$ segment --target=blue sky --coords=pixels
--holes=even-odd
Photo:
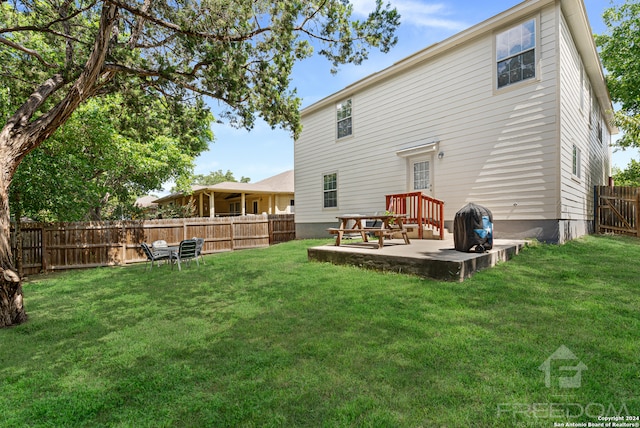
[[[489,1],[467,0],[388,0],[396,7],[402,16],[398,36],[398,44],[387,54],[372,52],[368,61],[359,66],[344,65],[337,75],[330,75],[330,63],[323,58],[315,56],[295,65],[292,85],[296,87],[305,107],[374,72],[378,71],[427,46],[440,41],[518,4],[520,0],[495,0]],[[252,131],[239,130],[225,125],[216,124],[212,127],[217,140],[196,161],[195,174],[205,174],[218,170],[231,170],[236,178],[249,177],[254,182],[293,168],[293,142],[288,132],[272,129],[260,121]],[[608,0],[584,0],[593,32],[602,33],[607,31],[602,19],[603,11],[613,4]],[[614,153],[614,166],[625,167],[632,156],[637,157],[636,151]],[[373,9],[374,0],[356,0],[352,2],[356,13],[364,14]],[[623,0],[615,0],[614,4],[620,4]]]

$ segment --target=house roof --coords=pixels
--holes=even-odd
[[[141,208],[152,208],[157,207],[157,205],[154,201],[158,198],[155,196],[148,195],[139,198],[136,200],[135,205]]]
[[[255,183],[229,182],[224,182],[213,185],[196,185],[192,186],[192,193],[200,192],[241,193],[279,193],[281,194],[294,193],[294,171],[290,170],[262,180]],[[155,200],[154,203],[160,203],[180,197],[185,196],[181,191]]]
[[[499,14],[450,37],[441,42],[429,46],[405,58],[382,70],[357,81],[337,92],[301,110],[301,117],[317,110],[340,101],[354,93],[376,84],[385,79],[391,78],[414,66],[418,65],[474,39],[499,29],[518,19],[522,19],[548,5],[554,4],[557,0],[527,0]],[[583,60],[585,69],[592,82],[594,92],[609,118],[612,119],[613,108],[610,95],[604,79],[603,68],[597,50],[583,0],[560,0],[560,4],[575,40],[575,42]],[[608,120],[607,125],[613,135],[619,131]]]

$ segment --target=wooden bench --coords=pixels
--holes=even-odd
[[[387,237],[391,237],[397,233],[401,233],[406,245],[411,243],[407,234],[407,233],[413,231],[414,227],[403,227],[401,228],[379,229],[373,229],[374,235],[378,236],[380,248],[382,247],[384,238]]]
[[[388,238],[397,233],[401,233],[406,244],[410,244],[410,241],[406,232],[412,232],[415,227],[408,227],[384,229],[373,227],[365,227],[363,228],[328,228],[327,231],[331,234],[337,234],[336,242],[336,246],[339,246],[344,233],[357,233],[361,234],[363,241],[368,242],[367,234],[372,234],[378,237],[379,244],[379,248],[383,247],[384,238]]]
[[[344,233],[359,233],[362,237],[365,242],[368,242],[367,234],[368,230],[365,228],[330,228],[326,230],[331,234],[337,234],[336,241],[336,246],[340,245]]]

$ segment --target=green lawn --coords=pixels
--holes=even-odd
[[[521,426],[553,427],[555,423],[598,422],[598,416],[640,416],[640,240],[616,237],[587,237],[561,246],[533,245],[509,262],[479,273],[462,283],[442,282],[307,261],[306,248],[330,241],[297,241],[268,248],[207,256],[206,265],[171,271],[167,265],[146,273],[144,265],[65,272],[31,279],[24,287],[29,322],[18,327],[0,330],[0,427],[42,426],[205,427],[232,426],[504,427]],[[549,387],[539,367],[557,350],[562,358],[549,360]]]

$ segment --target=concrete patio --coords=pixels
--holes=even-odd
[[[455,281],[462,281],[482,269],[493,267],[498,262],[507,261],[517,254],[526,245],[528,241],[498,239],[494,240],[493,250],[483,253],[465,253],[454,250],[454,239],[450,237],[443,240],[426,240],[412,239],[411,244],[406,245],[402,239],[392,239],[386,240],[382,249],[378,249],[378,241],[367,242],[343,240],[342,244],[338,246],[331,244],[308,249],[308,260],[358,266],[365,268],[383,271],[390,271],[416,275],[421,277]]]

